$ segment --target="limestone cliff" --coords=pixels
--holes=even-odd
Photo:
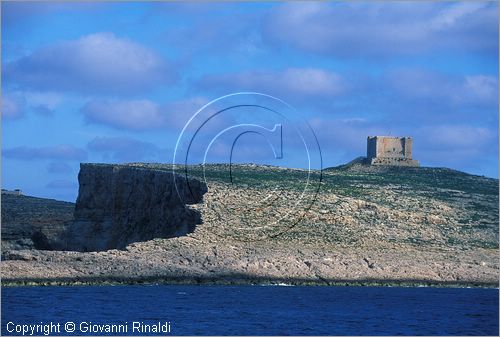
[[[99,165],[82,164],[80,175],[80,193],[77,201],[74,224],[69,226],[65,250],[107,250],[96,252],[52,251],[39,247],[43,241],[33,240],[36,249],[25,249],[26,245],[14,244],[2,254],[2,284],[66,284],[118,282],[123,283],[148,282],[223,283],[366,284],[498,286],[499,271],[498,248],[498,180],[464,173],[444,168],[351,165],[311,172],[311,177],[322,178],[320,192],[305,191],[315,197],[315,201],[299,221],[281,231],[289,222],[271,223],[272,216],[288,215],[290,210],[302,196],[307,171],[255,165],[232,165],[232,180],[227,179],[228,165],[194,165],[186,169],[191,176],[207,182],[209,189],[197,180],[189,180],[192,193],[180,183],[181,202],[175,190],[171,165],[159,164]],[[2,239],[12,239],[17,224],[65,222],[69,206],[47,201],[39,200],[16,196],[13,200],[2,204]],[[276,230],[279,234],[262,237],[263,230]],[[5,236],[5,220],[13,222]],[[203,223],[192,230],[202,217]],[[51,249],[59,249],[51,242]]]
[[[79,192],[74,213],[75,221],[68,228],[62,241],[64,250],[89,251],[101,251],[115,248],[122,249],[132,242],[145,241],[155,238],[169,238],[187,234],[193,231],[201,219],[198,212],[189,208],[185,204],[192,204],[201,202],[203,195],[207,190],[207,186],[198,180],[189,179],[189,187],[185,182],[185,177],[177,176],[179,195],[174,185],[174,173],[164,170],[154,170],[131,166],[98,164],[81,164],[79,176]]]

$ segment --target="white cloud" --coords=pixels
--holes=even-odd
[[[86,103],[81,110],[87,122],[107,125],[115,128],[139,131],[143,130],[166,129],[171,129],[180,130],[193,114],[207,102],[204,98],[195,97],[190,99],[175,101],[161,105],[149,100],[92,100]]]
[[[467,18],[467,16],[476,15],[477,12],[487,8],[488,4],[484,2],[469,2],[465,3],[464,2],[460,3],[457,3],[450,7],[448,7],[439,12],[431,21],[431,29],[445,29],[450,28],[457,25],[461,23],[460,21]]]
[[[84,36],[76,40],[61,42],[36,50],[32,54],[7,64],[4,73],[8,81],[16,83],[26,88],[42,91],[57,90],[65,90],[103,94],[124,94],[147,90],[159,84],[170,82],[174,77],[173,72],[162,58],[152,50],[130,40],[116,37],[113,33],[103,32]]]
[[[490,128],[462,125],[440,125],[436,126],[429,126],[417,129],[416,131],[421,137],[423,145],[428,149],[444,149],[453,151],[454,153],[459,152],[468,152],[488,153],[487,146],[493,142],[497,136]]]
[[[5,93],[2,97],[2,118],[7,119],[16,119],[21,117],[30,110],[42,116],[47,117],[52,116],[55,109],[61,105],[65,101],[69,101],[68,97],[63,98],[61,94],[53,92],[22,91],[12,91]]]
[[[96,137],[88,143],[87,147],[90,151],[103,154],[103,160],[123,161],[128,162],[145,160],[152,161],[156,161],[160,159],[161,151],[157,146],[151,143],[128,137]]]
[[[411,55],[426,52],[449,50],[486,51],[496,56],[498,47],[498,11],[496,3],[435,3],[421,2],[359,3],[298,2],[281,5],[267,19],[264,26],[264,37],[270,45],[289,46],[312,52],[344,57],[369,58],[376,56],[393,57],[400,55]]]
[[[83,114],[88,122],[104,124],[118,128],[135,130],[154,129],[163,127],[165,122],[165,116],[162,114],[158,105],[148,100],[116,101],[103,101],[95,100],[87,103],[82,109]]]
[[[387,134],[390,127],[386,127],[374,124],[365,118],[359,117],[354,117],[350,118],[331,119],[319,118],[313,118],[310,122],[311,127],[313,128],[317,135],[319,142],[323,149],[338,152],[347,152],[351,160],[355,157],[365,155],[366,149],[366,137],[372,135],[380,135]]]
[[[388,81],[389,87],[395,90],[396,95],[400,98],[414,99],[420,103],[431,102],[441,105],[446,104],[450,106],[460,106],[473,105],[483,107],[496,107],[498,103],[498,79],[493,76],[480,74],[464,76],[457,75],[453,76],[438,72],[421,69],[395,69],[387,73],[384,80]]]
[[[55,92],[45,92],[30,91],[22,93],[25,97],[28,104],[35,107],[42,106],[46,107],[51,110],[56,108],[58,106],[63,102],[63,95]]]
[[[70,145],[63,144],[63,145],[36,147],[22,146],[5,149],[2,153],[5,157],[10,158],[24,160],[51,159],[60,160],[85,160],[87,157],[87,152],[80,148]]]
[[[198,81],[198,85],[204,89],[217,88],[224,88],[225,91],[254,91],[272,94],[284,99],[295,98],[335,96],[341,93],[345,90],[345,85],[340,75],[326,70],[314,68],[290,68],[280,71],[247,71],[236,73],[230,73],[204,76]]]
[[[498,79],[492,76],[480,75],[473,76],[466,76],[463,85],[463,89],[467,97],[471,99],[476,100],[481,102],[490,103],[497,105],[498,99]]]
[[[468,125],[460,124],[456,125],[448,124],[430,125],[414,129],[414,138],[413,153],[415,158],[419,160],[424,165],[447,167],[495,176],[496,169],[491,166],[494,163],[498,164],[498,129],[481,126]]]
[[[284,87],[286,91],[290,91],[292,93],[302,94],[316,96],[316,95],[323,96],[321,95],[329,96],[338,94],[342,89],[342,82],[340,76],[334,73],[319,69],[309,68],[291,68],[286,70],[281,74],[278,75],[278,84]]]
[[[1,104],[1,109],[2,119],[11,120],[20,118],[24,115],[25,105],[25,99],[21,94],[17,93],[10,93],[2,95]]]

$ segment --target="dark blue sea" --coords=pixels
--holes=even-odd
[[[499,335],[499,289],[366,287],[211,286],[154,285],[150,286],[84,286],[62,287],[24,287],[2,288],[1,303],[2,335],[21,335],[24,328],[27,336],[33,331],[37,335],[212,335],[479,335]],[[75,330],[69,333],[64,329]]]

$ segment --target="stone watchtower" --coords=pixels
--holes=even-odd
[[[400,137],[378,136],[369,136],[367,140],[367,163],[371,165],[385,165],[408,166],[419,166],[419,162],[412,159],[412,137]]]

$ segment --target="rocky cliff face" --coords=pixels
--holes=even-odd
[[[148,169],[132,166],[97,164],[81,164],[79,176],[79,193],[75,208],[75,222],[69,226],[62,240],[64,250],[87,251],[101,251],[115,248],[123,249],[132,242],[145,241],[155,238],[169,238],[184,235],[193,231],[196,225],[202,221],[198,212],[189,208],[186,204],[193,204],[201,202],[203,195],[207,190],[207,186],[198,180],[190,179],[188,186],[184,177],[176,176],[178,194],[174,184],[174,175],[171,171]]]
[[[206,185],[190,179],[191,192],[183,179],[179,187],[183,201],[178,198],[173,182],[172,166],[159,164],[99,165],[82,165],[80,176],[80,194],[76,205],[75,220],[69,227],[64,247],[60,248],[53,242],[49,242],[50,250],[107,250],[98,252],[42,251],[45,241],[32,236],[34,249],[29,249],[15,241],[14,230],[43,221],[42,233],[50,240],[54,235],[46,231],[48,225],[65,226],[71,206],[27,197],[2,198],[2,238],[15,243],[2,254],[2,284],[51,284],[89,282],[186,282],[243,283],[342,284],[346,281],[367,284],[420,284],[479,285],[498,286],[499,270],[498,251],[498,180],[468,174],[443,168],[371,166],[355,164],[312,172],[315,176],[322,175],[322,185],[314,203],[302,218],[280,234],[261,239],[262,229],[281,230],[283,223],[273,224],[269,221],[275,215],[285,215],[301,196],[303,189],[304,170],[248,165],[233,166],[233,183],[227,179],[228,165],[193,166],[188,168],[189,175],[207,180],[210,188],[205,195]],[[203,224],[192,230],[201,217],[193,209],[200,211]],[[5,221],[11,223],[9,231],[5,231]],[[283,197],[277,202],[269,195]]]

